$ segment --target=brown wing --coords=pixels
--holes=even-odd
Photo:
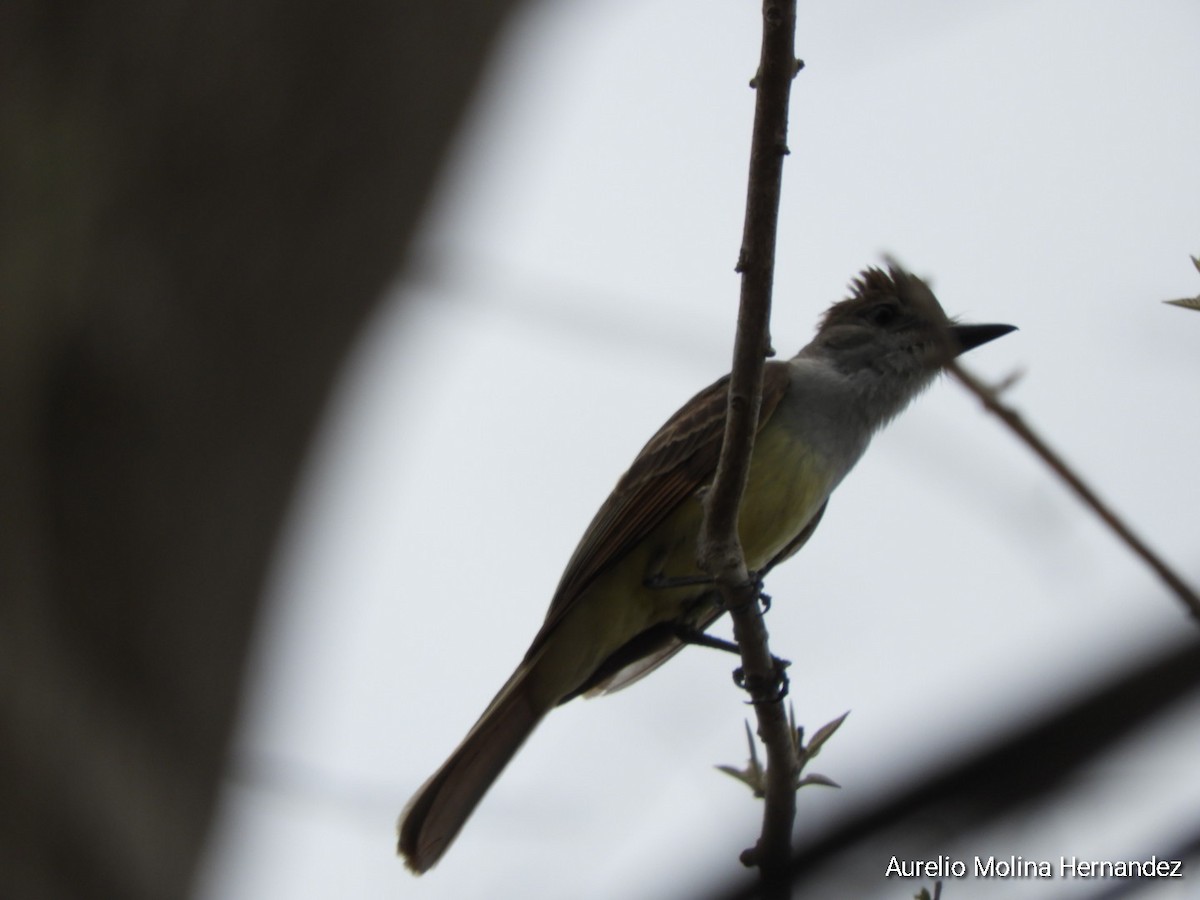
[[[640,452],[592,520],[563,573],[545,621],[529,652],[533,653],[586,587],[602,572],[624,556],[681,503],[711,481],[718,460],[726,416],[729,376],[725,376],[695,395],[662,426]],[[767,421],[787,389],[789,374],[786,362],[769,361],[764,368],[764,386],[758,426]]]

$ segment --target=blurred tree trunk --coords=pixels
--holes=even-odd
[[[509,3],[472,0],[291,0],[133,0],[94,3],[12,0],[0,12],[0,877],[5,895],[26,898],[185,897],[210,817],[265,569],[298,467],[336,370],[367,312],[397,271],[439,164]]]

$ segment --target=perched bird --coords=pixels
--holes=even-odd
[[[697,544],[702,515],[701,495],[714,477],[725,425],[728,381],[726,376],[695,395],[648,441],[594,517],[564,570],[543,624],[519,665],[451,756],[413,796],[399,823],[399,850],[410,869],[420,874],[437,863],[492,783],[551,708],[580,695],[616,691],[650,672],[703,632],[722,614],[717,591],[697,566]],[[874,433],[904,409],[951,358],[1014,330],[1010,325],[964,325],[950,321],[924,281],[893,264],[886,270],[868,268],[853,282],[851,296],[828,309],[813,340],[789,361],[767,361],[755,444],[739,518],[739,533],[748,569],[761,575],[800,550],[818,525],[830,495],[862,455]]]

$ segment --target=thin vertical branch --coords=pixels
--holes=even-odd
[[[787,896],[786,878],[795,810],[795,780],[799,766],[791,728],[775,686],[778,677],[758,603],[758,589],[749,577],[737,529],[738,513],[749,470],[761,401],[764,360],[771,354],[769,328],[777,228],[791,84],[799,66],[794,52],[796,0],[763,0],[763,37],[759,71],[752,85],[757,89],[743,239],[737,269],[742,276],[740,303],[729,391],[726,427],[717,473],[705,500],[705,521],[700,535],[700,564],[717,582],[733,618],[734,636],[741,649],[745,680],[755,705],[759,735],[766,747],[767,777],[763,830],[756,847],[742,855],[744,863],[759,867],[766,896]]]

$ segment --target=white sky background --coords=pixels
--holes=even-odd
[[[555,710],[517,757],[437,869],[415,880],[394,856],[394,820],[410,795],[453,748],[525,651],[571,551],[595,509],[647,438],[692,393],[728,369],[738,288],[736,275],[759,36],[757,2],[580,0],[536,6],[512,25],[430,217],[416,267],[365,333],[329,415],[279,551],[236,763],[198,895],[203,900],[266,898],[684,897],[738,874],[737,853],[757,836],[760,806],[712,765],[745,761],[743,696],[730,685],[731,657],[692,648],[628,692]],[[809,341],[817,318],[859,269],[888,252],[931,280],[947,311],[973,321],[1010,321],[1022,329],[966,357],[973,370],[992,379],[1025,372],[1008,397],[1192,583],[1200,581],[1195,525],[1200,504],[1200,315],[1158,302],[1200,291],[1188,254],[1200,252],[1200,5],[1194,1],[957,2],[801,4],[797,46],[807,66],[794,85],[773,320],[774,346],[787,357]],[[1041,708],[1189,625],[1175,600],[958,386],[943,379],[880,437],[837,493],[813,542],[770,578],[772,649],[790,659],[796,717],[811,729],[850,708],[853,714],[814,766],[845,787],[800,792],[800,827],[817,827]],[[1164,851],[1200,822],[1200,730],[1195,709],[1092,772],[1077,804],[946,854],[1113,858]],[[1076,884],[963,884],[948,896],[1070,896]],[[882,880],[885,857],[864,878],[863,896],[911,897],[919,884]],[[1198,875],[1147,897],[1200,897]]]

